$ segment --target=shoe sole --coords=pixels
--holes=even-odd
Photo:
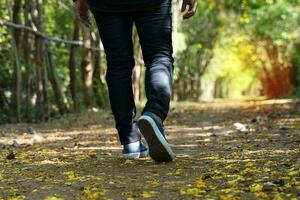
[[[151,117],[147,116],[141,116],[137,122],[139,129],[141,133],[145,138],[148,144],[149,150],[149,154],[152,159],[157,162],[171,162],[175,159],[175,155],[172,150],[168,143],[161,133],[157,126],[155,122]]]
[[[131,153],[123,154],[124,158],[127,159],[134,159],[143,158],[147,157],[149,153],[148,154],[148,150],[141,152]]]

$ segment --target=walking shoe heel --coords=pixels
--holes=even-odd
[[[148,144],[149,150],[149,154],[152,159],[157,162],[170,162],[174,160],[175,156],[164,135],[163,130],[163,126],[157,123],[152,116],[152,113],[144,113],[144,115],[139,118],[138,122],[138,126],[141,132],[141,133],[145,138]]]

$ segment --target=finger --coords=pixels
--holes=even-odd
[[[83,25],[89,29],[91,28],[91,25],[90,24],[86,22],[82,22]]]
[[[194,17],[195,12],[191,11],[187,12],[183,17],[183,19],[188,19],[192,17],[193,15]]]
[[[92,25],[91,22],[90,18],[87,18],[85,21],[85,25],[89,28],[91,28]]]
[[[187,0],[183,0],[182,9],[181,7],[181,12],[184,12],[185,11],[188,4]]]
[[[189,10],[183,17],[183,19],[187,19],[190,18],[195,15],[197,8],[197,1],[195,1],[191,6],[190,4]]]
[[[81,14],[79,17],[81,18],[79,19],[88,20],[89,18],[89,16],[85,14]]]
[[[183,19],[188,19],[194,15],[191,13],[186,13],[183,17]]]
[[[92,27],[91,26],[91,22],[89,20],[85,19],[80,21],[88,28]]]
[[[198,3],[196,0],[193,5],[190,7],[192,7],[191,11],[195,14],[197,10],[198,5],[197,7]]]
[[[87,23],[86,26],[90,29],[92,25],[90,20],[89,20],[85,23]]]
[[[79,18],[82,23],[89,28],[91,27],[91,21],[89,16],[87,15],[81,15]]]

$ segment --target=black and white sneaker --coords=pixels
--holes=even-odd
[[[146,146],[144,145],[142,141],[138,141],[136,142],[124,145],[123,146],[123,154],[124,158],[129,159],[136,159],[146,157],[148,156],[148,150]]]

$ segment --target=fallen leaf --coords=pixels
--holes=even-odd
[[[6,159],[10,160],[15,159],[15,155],[14,152],[10,152],[6,157]]]

